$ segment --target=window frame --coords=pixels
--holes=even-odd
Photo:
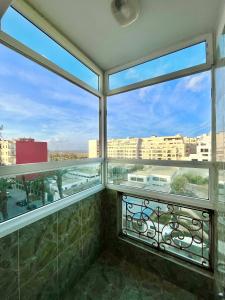
[[[0,26],[0,46],[1,44],[27,58],[37,64],[54,73],[75,85],[81,88],[97,97],[96,101],[99,101],[99,117],[98,115],[99,130],[100,152],[98,158],[91,158],[74,160],[58,161],[54,161],[43,163],[35,163],[6,166],[1,166],[0,171],[0,177],[9,177],[19,175],[37,173],[56,170],[62,168],[95,163],[99,163],[101,171],[101,183],[93,187],[73,195],[64,198],[26,213],[14,217],[1,223],[0,224],[0,238],[43,218],[64,208],[101,191],[104,189],[104,172],[103,143],[103,133],[102,126],[104,122],[103,120],[104,100],[102,89],[103,83],[103,73],[96,65],[71,43],[46,22],[42,17],[35,12],[35,14],[27,4],[21,4],[26,6],[26,14],[22,11],[22,15],[27,18],[27,13],[32,16],[32,21],[28,19],[31,23],[36,24],[33,19],[37,20],[37,24],[41,20],[48,30],[51,29],[54,34],[58,37],[52,39],[56,42],[77,59],[81,61],[85,65],[98,75],[99,79],[99,91],[93,88],[81,80],[69,73],[23,44],[2,31]],[[41,28],[41,30],[51,38],[51,35]]]
[[[193,204],[180,202],[172,202],[168,200],[162,200],[161,198],[153,197],[149,195],[131,194],[124,192],[119,191],[117,194],[117,219],[118,217],[117,226],[117,231],[119,239],[128,243],[131,243],[136,246],[140,246],[144,250],[157,255],[163,255],[164,258],[169,259],[173,258],[175,263],[179,261],[183,263],[181,264],[186,267],[191,266],[195,271],[200,270],[204,272],[209,272],[209,274],[214,272],[214,263],[215,257],[214,259],[215,237],[215,228],[214,224],[215,220],[215,213],[214,209],[207,207],[203,206],[199,206],[194,203]],[[209,267],[205,268],[200,265],[190,261],[189,260],[174,253],[164,251],[160,254],[161,251],[158,250],[141,240],[135,238],[128,235],[124,235],[122,231],[123,227],[122,212],[122,208],[123,196],[139,198],[140,199],[149,201],[153,200],[158,200],[159,203],[165,204],[169,204],[183,206],[190,209],[201,210],[207,210],[209,214],[210,225],[209,232],[209,245],[210,243],[209,252]]]
[[[213,63],[213,42],[211,34],[204,34],[193,39],[183,42],[177,44],[173,46],[163,50],[153,52],[149,55],[132,62],[110,69],[105,72],[105,76],[106,92],[107,96],[110,96],[144,87],[153,85],[159,83],[189,75],[204,71],[210,70]],[[200,43],[205,41],[206,45],[206,63],[198,65],[193,67],[187,68],[167,74],[137,82],[132,84],[126,85],[122,87],[114,89],[109,89],[109,76],[115,73],[123,71],[130,68],[147,62],[161,57],[172,53],[195,45]]]
[[[105,137],[106,149],[105,148],[106,164],[111,163],[120,163],[163,166],[174,166],[196,168],[209,168],[209,200],[194,199],[190,197],[173,195],[167,195],[162,193],[151,191],[146,192],[133,187],[125,187],[118,185],[108,183],[108,174],[106,174],[105,183],[106,181],[106,187],[117,191],[146,197],[160,198],[166,201],[201,207],[205,207],[209,209],[216,210],[216,205],[215,200],[217,196],[216,192],[218,171],[219,167],[222,163],[216,162],[216,109],[214,68],[213,47],[213,41],[212,34],[204,34],[188,41],[179,43],[171,47],[161,51],[157,51],[145,57],[121,66],[110,69],[105,72],[104,80],[106,96],[107,97],[131,91],[172,80],[206,71],[210,71],[211,75],[211,154],[211,161],[207,162],[203,161],[203,162],[163,160],[154,160],[146,159],[148,160],[132,159],[115,159],[107,157],[107,137]],[[129,68],[170,53],[202,42],[206,42],[206,63],[193,67],[171,73],[151,79],[145,80],[116,89],[110,90],[109,87],[109,75]],[[107,116],[105,116],[105,122],[107,122]]]
[[[85,66],[88,68],[98,76],[98,89],[93,88],[86,83],[75,76],[71,74],[71,76],[78,80],[78,85],[80,81],[84,88],[90,88],[90,92],[100,92],[97,94],[102,94],[102,83],[103,71],[99,68],[95,62],[94,62],[81,51],[76,45],[71,42],[64,36],[51,24],[35,10],[32,6],[27,3],[23,1],[17,1],[11,5],[12,8],[34,26],[41,31],[47,36],[73,56]],[[1,29],[1,19],[0,21],[0,31]],[[59,69],[64,70],[60,66]],[[69,72],[64,71],[67,73]]]
[[[27,3],[18,1],[12,6],[50,37],[93,71],[99,75],[99,92],[87,84],[62,69],[42,56],[0,30],[0,43],[44,67],[99,98],[99,129],[100,157],[96,159],[88,159],[57,162],[28,164],[12,166],[1,167],[1,177],[6,176],[18,175],[22,173],[49,170],[49,168],[56,169],[62,167],[74,166],[77,164],[84,164],[97,162],[101,163],[102,169],[101,184],[95,187],[45,206],[39,208],[26,214],[11,219],[0,224],[0,237],[10,233],[78,201],[96,193],[106,188],[138,196],[159,198],[165,201],[190,205],[200,207],[216,210],[216,197],[217,171],[224,164],[216,162],[216,134],[215,87],[215,83],[213,61],[213,43],[212,34],[206,34],[188,41],[180,43],[162,51],[157,51],[145,57],[124,65],[105,71],[102,70],[73,44],[61,34],[29,5]],[[212,114],[211,118],[212,128],[212,160],[208,162],[166,161],[161,160],[157,161],[151,160],[129,160],[107,159],[107,97],[129,91],[175,79],[211,70],[212,84],[212,101],[211,110]],[[156,192],[146,192],[133,188],[127,188],[107,183],[107,168],[108,162],[115,162],[148,164],[161,165],[199,167],[209,168],[209,201],[203,200],[197,200],[189,197],[174,195],[168,195]],[[117,89],[109,90],[108,79],[109,74],[123,70],[150,60],[193,45],[205,41],[207,45],[206,64],[200,65],[154,78],[146,80]]]

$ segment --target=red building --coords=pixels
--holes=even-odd
[[[41,162],[46,162],[48,161],[48,157],[47,142],[40,142],[36,141],[33,139],[27,139],[23,138],[25,139],[20,139],[16,141],[16,164],[36,163]]]

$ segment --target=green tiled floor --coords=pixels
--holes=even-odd
[[[73,288],[65,296],[63,300],[139,300],[197,300],[198,298],[192,294],[152,274],[125,261],[119,260],[113,256],[105,253],[94,263],[88,271]]]

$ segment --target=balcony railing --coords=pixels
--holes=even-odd
[[[129,196],[124,194],[122,196],[122,235],[136,240],[162,252],[166,252],[180,258],[207,269],[211,269],[212,267],[211,259],[212,247],[212,211],[204,209],[164,202],[156,199],[147,199]]]

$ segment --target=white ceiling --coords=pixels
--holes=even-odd
[[[139,18],[136,22],[125,28],[119,26],[112,16],[110,8],[111,0],[28,0],[26,1],[50,21],[60,32],[64,34],[102,69],[106,70],[115,66],[124,64],[145,56],[157,50],[164,49],[184,40],[187,40],[204,33],[213,32],[216,26],[220,7],[223,0],[140,0],[141,4],[141,14]]]

